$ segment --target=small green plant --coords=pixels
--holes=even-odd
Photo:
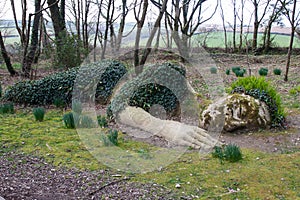
[[[213,148],[212,155],[214,158],[219,158],[221,162],[224,160],[223,150],[222,147],[216,146]]]
[[[276,67],[273,71],[274,74],[277,75],[281,75],[282,71],[281,69],[277,68]]]
[[[236,162],[242,159],[242,153],[240,149],[241,148],[234,144],[230,144],[226,146],[225,146],[224,150],[223,153],[224,151],[224,156],[225,160],[229,161],[230,162]]]
[[[260,68],[259,71],[259,75],[262,76],[267,76],[268,72],[268,69],[266,68]]]
[[[5,103],[1,105],[0,106],[0,114],[13,114],[14,112],[14,107],[13,103]]]
[[[297,86],[289,90],[289,94],[294,96],[298,96],[296,95],[300,94],[300,85]]]
[[[226,69],[225,73],[227,74],[225,75],[230,75],[230,69]]]
[[[217,67],[211,67],[210,70],[211,74],[217,74]]]
[[[75,100],[75,101],[72,102],[72,111],[78,114],[81,114],[82,112],[82,106],[81,102]]]
[[[70,112],[63,115],[63,120],[66,127],[70,129],[74,129],[75,127],[74,117],[72,112]]]
[[[140,157],[144,159],[151,159],[152,157],[149,152],[149,150],[145,149],[140,149],[137,151]]]
[[[76,126],[77,125],[76,127],[81,128],[94,128],[95,126],[95,124],[92,118],[88,116],[84,115],[77,115],[76,113],[75,121]],[[78,120],[76,120],[77,119],[78,117]]]
[[[0,99],[2,96],[2,87],[0,82]]]
[[[35,118],[36,121],[42,122],[44,119],[45,113],[45,109],[41,107],[38,107],[33,109],[33,114]]]
[[[98,115],[100,116],[97,116],[98,125],[102,128],[104,128],[108,126],[108,123],[106,117],[104,116]]]
[[[55,100],[54,98],[53,104],[58,108],[63,108],[67,105],[66,104],[64,100],[60,98],[56,98]]]
[[[212,156],[215,158],[219,158],[221,162],[221,163],[225,160],[231,162],[236,162],[242,159],[242,153],[240,149],[237,145],[233,144],[229,144],[222,147],[216,146],[213,149]]]
[[[245,72],[246,74],[246,69],[242,68],[238,66],[236,67],[232,67],[233,74],[234,72],[236,76],[239,77],[244,77]]]
[[[101,139],[105,147],[106,146],[117,146],[118,144],[118,131],[116,130],[109,129],[108,133],[107,134],[103,134],[101,135]]]

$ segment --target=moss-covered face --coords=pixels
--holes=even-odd
[[[270,115],[268,111],[266,104],[248,95],[240,94],[234,94],[228,96],[213,104],[209,106],[207,110],[203,112],[201,126],[207,129],[211,124],[215,122],[219,115],[224,114],[225,121],[223,129],[225,131],[234,131],[240,129],[256,129],[269,126],[270,124]]]

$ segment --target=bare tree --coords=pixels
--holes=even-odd
[[[237,19],[237,14],[238,16],[237,11],[237,4],[236,0],[232,0],[233,8],[233,12],[234,16],[233,21],[233,52],[235,52],[237,48],[236,41],[236,35]]]
[[[238,49],[239,47],[239,52],[243,51],[242,50],[243,40],[243,35],[244,21],[244,17],[245,1],[247,0],[241,0],[240,9],[240,15],[237,15],[238,18],[240,22],[240,26],[239,45]]]
[[[216,12],[218,6],[217,4],[215,8],[207,18],[203,19],[203,4],[207,0],[172,0],[172,9],[174,9],[174,14],[168,12],[168,23],[170,28],[172,32],[172,36],[178,48],[180,54],[184,57],[189,57],[189,40],[194,34],[198,29],[200,25],[207,21],[211,19]]]
[[[137,24],[136,36],[135,40],[134,53],[134,60],[135,72],[136,74],[140,74],[142,72],[143,68],[143,67],[139,65],[140,61],[139,60],[139,50],[140,46],[141,32],[145,22],[148,6],[149,5],[148,0],[143,0],[142,3],[138,3],[138,2],[139,1],[135,0],[134,7],[134,13]]]
[[[14,69],[11,63],[11,60],[6,50],[3,38],[1,31],[0,29],[0,40],[1,54],[3,58],[6,65],[7,69],[11,76],[14,76],[18,74]]]
[[[224,37],[225,49],[226,54],[228,51],[228,47],[227,36],[227,32],[225,20],[224,10],[222,5],[222,1],[220,0],[220,11],[221,11],[220,13],[222,20],[223,29],[224,33]]]
[[[15,24],[15,26],[20,37],[21,45],[24,46],[24,45],[27,41],[26,40],[27,36],[26,35],[27,29],[26,31],[27,23],[26,25],[27,9],[27,0],[21,0],[22,15],[21,26],[21,28],[19,25],[16,13],[15,5],[15,1],[14,0],[10,0]]]
[[[41,0],[35,0],[35,13],[33,14],[30,13],[28,23],[27,34],[26,44],[24,48],[24,53],[22,65],[22,75],[27,78],[31,77],[30,76],[33,61],[35,57],[36,52],[39,45],[39,26],[41,15],[42,10],[41,7]],[[29,40],[30,31],[31,23],[31,17],[34,16],[33,24],[32,28],[31,37],[30,47],[28,42]]]
[[[57,62],[63,67],[68,67],[66,62],[65,55],[63,51],[64,47],[64,43],[67,38],[67,33],[65,20],[65,1],[61,1],[59,7],[59,0],[47,0],[48,5],[50,9],[50,15],[53,25],[55,37],[56,45],[56,52]]]
[[[254,22],[253,33],[252,50],[255,51],[256,51],[258,42],[258,33],[259,27],[267,12],[269,5],[271,1],[272,0],[251,0],[254,7]],[[259,11],[260,8],[262,8],[262,11]]]
[[[270,10],[271,8],[271,13],[267,22],[267,24],[265,29],[264,40],[263,46],[264,50],[265,53],[269,51],[271,43],[271,31],[273,23],[277,21],[278,22],[281,20],[280,17],[282,15],[283,7],[280,3],[280,0],[275,0],[277,1],[273,4],[271,4]]]
[[[281,4],[282,5],[284,10],[284,14],[287,18],[291,26],[290,44],[289,45],[287,57],[286,66],[286,70],[284,80],[287,81],[288,81],[288,76],[290,65],[291,57],[293,48],[294,38],[297,26],[300,24],[300,13],[299,9],[297,12],[296,3],[297,5],[297,0],[280,0]],[[288,7],[292,4],[292,8]]]
[[[122,0],[121,11],[121,17],[119,26],[118,35],[117,35],[115,51],[118,52],[119,52],[120,49],[123,36],[123,34],[125,26],[125,20],[129,10],[127,3],[127,0]]]

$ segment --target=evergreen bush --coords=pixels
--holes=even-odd
[[[246,74],[246,69],[239,67],[241,66],[235,66],[237,67],[232,67],[232,70],[234,74],[238,77],[244,77],[245,72]]]
[[[260,68],[259,71],[259,75],[262,76],[267,76],[268,72],[268,69],[266,68]]]
[[[281,69],[277,68],[276,67],[273,71],[274,74],[277,75],[281,75],[282,71]]]
[[[225,73],[227,74],[225,75],[230,75],[230,69],[226,69]]]
[[[57,73],[38,80],[28,81],[23,81],[19,82],[7,89],[4,95],[4,100],[11,101],[15,103],[27,105],[49,105],[54,104],[54,100],[61,99],[67,104],[71,104],[72,94],[75,79],[78,73],[84,73],[81,77],[85,77],[83,80],[79,80],[77,84],[86,83],[86,82],[90,83],[97,74],[102,77],[97,77],[99,81],[97,84],[96,93],[95,95],[96,99],[102,102],[107,102],[113,91],[113,89],[119,80],[127,71],[124,65],[116,61],[108,60],[90,64],[89,64],[80,68],[76,67],[63,72]]]

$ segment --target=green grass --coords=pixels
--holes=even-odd
[[[236,163],[225,162],[221,163],[218,159],[214,158],[210,155],[200,157],[197,151],[189,151],[176,161],[162,169],[150,173],[133,175],[132,181],[136,181],[144,183],[153,183],[160,184],[177,192],[179,196],[192,195],[201,199],[300,199],[300,152],[285,154],[269,154],[247,149],[242,149],[243,153],[243,160]],[[36,155],[44,158],[49,162],[57,166],[61,166],[72,168],[94,170],[106,168],[103,164],[97,161],[86,148],[83,141],[80,138],[75,130],[65,128],[62,119],[64,113],[59,109],[47,111],[44,122],[36,122],[30,110],[18,111],[14,114],[0,115],[0,119],[1,123],[0,128],[0,155],[6,152],[11,151],[24,152],[29,155]],[[125,139],[120,133],[119,144],[120,148],[136,153],[136,158],[150,163],[153,162],[154,157],[151,153],[156,147],[140,142]],[[177,183],[181,184],[181,188],[174,188]],[[229,188],[236,192],[229,194]],[[113,153],[113,149],[109,151],[103,153]]]
[[[218,47],[225,48],[224,37],[224,33],[222,32],[213,32],[208,34],[206,42],[208,47]],[[274,42],[275,47],[288,47],[289,45],[290,37],[286,35],[282,35],[272,34],[272,37],[275,37]],[[205,38],[207,34],[203,33],[204,34],[198,34],[193,37],[194,41],[194,42],[202,44],[204,39]],[[233,35],[232,31],[227,33],[228,40],[228,44],[233,44],[232,39]],[[295,37],[294,46],[294,48],[300,48],[300,41],[299,39]],[[260,45],[262,42],[262,38],[263,34],[259,34],[258,37],[258,41]],[[252,40],[253,34],[249,33],[247,38],[249,39],[247,40]],[[237,34],[236,36],[237,46],[239,43],[239,34]]]

